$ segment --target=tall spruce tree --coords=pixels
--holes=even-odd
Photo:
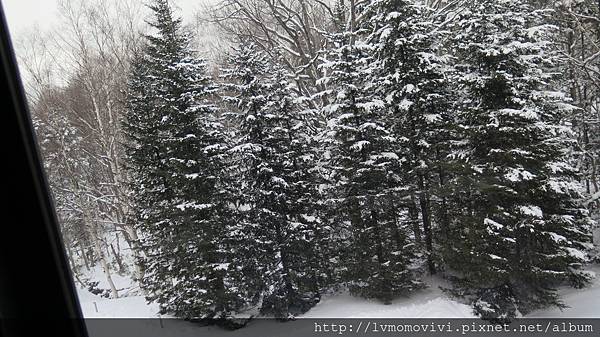
[[[455,246],[448,250],[446,262],[455,272],[455,293],[472,299],[476,313],[487,319],[502,320],[548,305],[562,305],[554,287],[562,281],[570,281],[575,285],[583,285],[590,276],[578,270],[586,260],[585,250],[590,246],[590,220],[585,209],[578,203],[580,185],[576,182],[577,170],[568,163],[567,151],[572,141],[570,130],[562,123],[565,112],[572,109],[563,93],[551,90],[557,58],[552,52],[553,27],[545,23],[546,11],[533,9],[523,1],[500,0],[495,2],[480,1],[459,15],[453,42],[458,60],[457,77],[463,96],[459,103],[461,136],[464,140],[456,155],[462,159],[462,169],[455,182],[454,200],[463,213],[452,222],[452,239]]]
[[[244,278],[240,280],[240,288],[245,289],[251,302],[261,302],[260,312],[284,319],[306,311],[319,300],[321,281],[319,249],[327,233],[320,229],[320,220],[316,215],[315,198],[318,194],[310,169],[313,165],[307,128],[296,102],[296,95],[283,69],[277,66],[252,44],[242,44],[229,58],[229,68],[223,70],[223,78],[228,82],[223,87],[229,92],[225,99],[233,109],[229,114],[237,130],[232,152],[236,155],[235,164],[240,212],[239,226],[232,231],[231,242],[237,242],[236,246],[240,253],[237,265],[243,272]]]
[[[328,77],[324,79],[332,87],[334,100],[331,105],[325,107],[328,115],[332,116],[328,126],[327,149],[331,174],[332,206],[336,208],[337,231],[347,242],[341,254],[346,273],[345,277],[352,293],[369,298],[377,298],[388,304],[394,297],[424,286],[410,267],[414,251],[405,226],[399,220],[394,202],[396,194],[403,188],[396,172],[401,160],[394,151],[398,140],[388,127],[387,116],[382,108],[386,105],[383,99],[373,93],[373,83],[378,80],[374,75],[375,71],[371,67],[373,46],[363,42],[362,29],[354,32],[344,32],[331,35],[332,49],[324,66],[328,69]]]
[[[155,18],[149,24],[156,30],[156,34],[146,36],[146,42],[141,53],[134,59],[128,81],[127,106],[123,126],[127,136],[127,168],[132,178],[134,219],[142,232],[141,245],[145,253],[143,286],[147,293],[148,300],[159,302],[162,311],[186,318],[205,318],[224,319],[239,306],[239,299],[231,288],[226,287],[228,256],[222,244],[228,217],[227,196],[224,192],[222,171],[224,166],[225,139],[210,99],[216,88],[206,72],[205,62],[195,56],[190,47],[190,37],[181,27],[181,20],[175,17],[166,0],[154,0],[149,6]]]
[[[446,206],[441,198],[436,194],[445,182],[445,158],[448,152],[448,140],[451,126],[450,103],[450,93],[444,73],[444,64],[434,48],[433,24],[430,19],[427,7],[419,1],[409,0],[375,0],[364,10],[365,27],[371,31],[367,39],[373,47],[373,89],[385,102],[386,123],[397,138],[393,151],[399,156],[401,163],[395,172],[401,179],[400,184],[408,189],[399,197],[407,202],[397,205],[407,207],[414,218],[414,203],[418,198],[418,208],[423,229],[424,245],[427,255],[429,273],[435,273],[434,255],[434,226],[432,197],[436,200],[440,216],[438,223],[443,227],[447,226]],[[420,237],[420,228],[414,227],[415,236]],[[444,231],[439,231],[438,236],[443,235]]]

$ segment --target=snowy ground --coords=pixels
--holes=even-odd
[[[340,292],[324,296],[320,302],[302,317],[309,318],[425,318],[469,318],[474,317],[470,306],[458,302],[445,295],[437,286],[444,284],[436,279],[426,279],[425,281],[432,286],[408,298],[398,298],[389,305],[385,305],[380,302],[354,297],[345,292]],[[115,299],[104,298],[93,294],[81,288],[78,293],[84,316],[88,318],[104,318],[108,317],[129,318],[143,318],[158,317],[158,304],[147,304],[143,296],[132,296]],[[562,310],[555,308],[542,310],[531,313],[528,317],[569,318],[600,318],[600,277],[597,277],[594,283],[589,287],[582,289],[563,288],[559,290],[563,300],[570,308]],[[117,288],[131,288],[131,281],[121,277],[115,277]],[[600,276],[600,266],[590,269]],[[104,286],[101,281],[100,287]]]
[[[470,318],[475,317],[472,312],[470,306],[455,301],[447,297],[437,286],[445,285],[436,278],[429,278],[424,280],[430,287],[415,294],[410,297],[402,298],[398,298],[389,305],[385,305],[378,301],[365,299],[352,296],[345,292],[324,296],[319,303],[302,317],[311,318],[400,318]]]
[[[140,288],[129,278],[118,275],[112,275],[113,281],[119,292],[123,297],[116,299],[112,299],[99,296],[93,294],[86,289],[78,288],[78,296],[83,313],[86,318],[142,318],[157,317],[159,308],[156,303],[147,304],[143,296],[125,296],[130,292],[134,292]],[[96,268],[90,272],[87,277],[91,280],[99,282],[98,288],[103,289],[109,289],[108,284],[100,268]]]
[[[338,319],[333,321],[305,321],[299,320],[282,323],[274,320],[252,320],[242,329],[231,331],[214,326],[201,326],[197,324],[179,320],[153,319],[145,320],[88,320],[86,323],[90,337],[171,337],[288,337],[315,336],[313,324],[335,323],[346,322]],[[317,305],[302,317],[315,319],[336,318],[469,318],[474,317],[470,307],[449,298],[436,287],[430,287],[408,298],[399,298],[389,305],[350,296],[346,291],[324,296]],[[118,299],[101,298],[82,289],[79,293],[83,311],[86,318],[106,318],[110,317],[127,318],[158,318],[158,305],[148,304],[142,296],[131,296]],[[597,279],[591,287],[583,289],[561,289],[560,291],[565,303],[572,307],[561,311],[553,308],[532,313],[527,317],[563,318],[600,318],[600,280]],[[362,336],[379,336],[379,334],[366,333]],[[597,275],[600,275],[600,267],[596,267]],[[429,279],[428,282],[436,284],[436,280]],[[349,323],[356,324],[357,320]]]
[[[84,290],[79,290],[78,293],[81,306],[83,313],[86,318],[141,318],[158,317],[158,304],[147,304],[143,296],[136,296],[124,297],[116,299],[109,299],[100,297],[92,294]]]

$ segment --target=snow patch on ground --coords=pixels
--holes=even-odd
[[[159,309],[158,304],[148,304],[143,296],[134,296],[111,299],[100,297],[92,294],[86,290],[79,289],[78,294],[84,317],[89,318],[157,318]]]
[[[89,318],[143,318],[158,317],[159,308],[157,303],[148,304],[143,296],[128,296],[131,294],[139,293],[139,286],[129,277],[113,273],[111,276],[116,287],[119,291],[120,298],[108,298],[93,294],[79,285],[77,292],[84,317]],[[86,273],[85,278],[93,282],[98,282],[97,289],[108,289],[110,288],[102,270],[99,266]]]
[[[470,306],[455,301],[446,296],[438,287],[444,283],[436,278],[429,278],[424,281],[433,286],[420,291],[409,297],[397,298],[391,304],[386,305],[376,300],[371,300],[353,296],[345,290],[323,296],[320,302],[308,312],[300,317],[309,318],[395,318],[399,317],[408,318],[466,318],[475,317]],[[115,299],[104,298],[93,294],[84,289],[79,289],[78,293],[84,316],[88,318],[116,317],[121,318],[152,318],[158,317],[159,306],[155,303],[148,304],[143,296],[132,296]],[[126,278],[116,277],[117,288],[121,288],[129,285]],[[101,281],[101,286],[105,285]]]
[[[409,297],[396,298],[391,304],[386,305],[379,301],[366,299],[350,295],[348,291],[342,291],[332,294],[323,296],[320,302],[313,308],[301,317],[308,318],[396,318],[400,317],[405,318],[470,318],[475,317],[470,306],[451,299],[438,287],[443,286],[448,286],[444,281],[436,277],[429,277],[424,279],[425,283],[429,284],[429,287],[414,294]]]
[[[470,318],[475,317],[470,306],[456,302],[444,297],[439,297],[426,300],[415,300],[410,298],[397,300],[389,305],[385,305],[380,302],[354,297],[348,294],[338,294],[324,299],[312,309],[301,317],[306,318],[337,318],[341,317],[348,318],[396,318],[400,317],[405,318]]]
[[[403,297],[393,300],[391,304],[386,305],[376,300],[370,300],[350,295],[346,290],[340,291],[323,296],[320,302],[308,312],[300,316],[304,318],[347,318],[471,318],[475,317],[470,306],[452,299],[442,292],[439,287],[448,286],[442,279],[429,277],[423,280],[431,286],[409,297]],[[148,304],[144,296],[131,296],[114,299],[105,298],[92,294],[84,289],[79,289],[78,294],[84,316],[88,318],[104,318],[108,317],[127,318],[157,318],[159,309],[158,304],[154,303]],[[571,318],[600,318],[600,278],[597,277],[589,287],[581,289],[561,288],[559,292],[565,304],[570,307],[562,311],[556,307],[533,312],[526,317]],[[131,281],[125,277],[116,276],[115,281],[118,289],[131,285]],[[600,275],[600,266],[589,267],[590,271]],[[97,281],[103,281],[100,276]]]

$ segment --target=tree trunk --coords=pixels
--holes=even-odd
[[[446,244],[449,239],[450,218],[448,212],[447,202],[446,195],[445,191],[443,190],[445,186],[445,174],[444,170],[440,164],[438,164],[439,185],[442,190],[441,194],[440,213],[440,225],[442,233],[444,244]],[[438,163],[442,160],[438,149],[436,152]]]
[[[89,272],[90,270],[90,266],[89,261],[88,259],[86,250],[80,245],[81,256],[82,256],[86,270]]]
[[[130,225],[126,225],[124,228],[124,237],[128,243],[133,253],[135,262],[134,263],[134,268],[135,270],[134,275],[134,279],[140,284],[145,272],[143,267],[140,262],[142,260],[143,256],[142,250],[139,243],[139,238],[136,231],[134,227]]]
[[[373,229],[375,235],[376,245],[376,254],[378,262],[379,270],[381,277],[381,300],[386,304],[390,304],[392,299],[391,289],[386,264],[383,248],[382,239],[379,227],[378,218],[377,212],[373,208],[371,211],[371,225]]]
[[[118,292],[112,278],[110,268],[104,253],[102,249],[101,243],[97,229],[93,223],[88,223],[89,217],[85,214],[87,209],[90,208],[86,205],[84,209],[84,214],[83,221],[84,219],[84,224],[88,229],[88,231],[90,238],[93,242],[93,247],[98,259],[100,263],[111,291],[112,298],[119,298]]]
[[[125,270],[121,257],[117,252],[112,244],[109,245],[112,252],[115,257],[115,260],[117,264],[119,269],[118,272],[122,274]]]
[[[420,227],[419,222],[419,213],[416,204],[416,199],[414,194],[411,194],[411,199],[409,202],[408,207],[408,211],[413,231],[415,238],[415,242],[419,245],[421,245],[422,241],[422,236]]]
[[[96,250],[96,253],[98,257],[104,272],[106,278],[110,288],[112,296],[112,298],[119,298],[118,292],[112,278],[110,268],[105,256],[101,249],[100,240],[96,238],[93,238],[94,242],[94,246]]]
[[[433,259],[433,254],[432,235],[430,213],[430,202],[428,193],[425,189],[423,176],[419,175],[419,187],[421,191],[419,198],[420,207],[422,216],[425,239],[426,248],[428,256],[427,257],[428,268],[431,275],[436,274],[436,270],[435,265]]]
[[[292,283],[290,279],[290,274],[289,259],[288,255],[287,250],[283,248],[285,241],[281,227],[281,223],[278,221],[276,221],[275,226],[276,231],[278,248],[281,258],[283,277],[285,287],[286,295],[286,305],[285,309],[287,314],[289,314],[289,307],[293,300],[294,292]]]

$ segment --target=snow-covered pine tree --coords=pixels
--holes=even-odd
[[[149,6],[155,17],[150,24],[156,31],[156,35],[148,35],[143,50],[134,60],[128,82],[127,107],[123,125],[127,138],[127,168],[132,179],[134,217],[142,233],[141,244],[145,254],[143,286],[147,292],[147,299],[159,302],[162,311],[171,313],[178,317],[224,319],[239,305],[237,296],[231,288],[226,287],[227,257],[221,245],[228,218],[227,196],[224,192],[221,172],[224,166],[225,140],[215,114],[215,108],[209,99],[217,88],[206,72],[205,62],[195,56],[190,47],[190,37],[181,27],[181,20],[175,17],[166,0],[153,0]]]
[[[332,46],[325,64],[328,76],[324,79],[332,89],[335,100],[326,107],[326,115],[332,116],[328,126],[326,144],[331,175],[329,180],[332,192],[330,205],[336,209],[336,233],[348,240],[341,254],[345,277],[352,293],[369,298],[376,298],[388,303],[396,296],[424,286],[410,268],[414,251],[406,229],[398,219],[394,200],[400,185],[399,177],[395,173],[401,161],[394,151],[398,139],[387,127],[387,115],[383,113],[384,101],[371,93],[370,85],[374,71],[370,66],[373,60],[370,56],[373,46],[363,44],[360,30],[333,34],[330,38]]]
[[[402,164],[397,167],[396,173],[401,179],[400,184],[408,189],[400,195],[409,209],[414,207],[414,200],[418,200],[418,207],[421,217],[429,272],[433,274],[436,270],[433,257],[434,229],[432,197],[435,201],[440,217],[437,222],[442,228],[447,226],[446,206],[441,197],[435,195],[444,181],[446,175],[444,165],[448,151],[448,143],[451,124],[449,104],[450,94],[444,74],[444,64],[434,49],[433,25],[428,15],[428,9],[422,2],[411,0],[373,0],[363,13],[365,24],[371,32],[367,39],[374,47],[373,80],[372,89],[385,100],[386,123],[397,140],[393,150],[399,157]],[[440,230],[437,237],[444,241],[441,237],[445,231]],[[420,229],[415,227],[415,237],[419,236]]]
[[[240,289],[245,289],[251,302],[259,300],[261,313],[285,319],[306,311],[319,301],[322,276],[319,269],[322,263],[318,253],[326,232],[320,229],[320,219],[315,215],[318,192],[311,171],[313,158],[306,127],[296,101],[296,95],[282,68],[278,67],[252,44],[241,44],[229,57],[229,68],[223,70],[223,78],[228,82],[224,86],[229,95],[224,98],[234,110],[228,114],[237,128],[233,149],[238,182],[238,201],[241,216],[237,227],[233,228],[231,240],[236,243],[239,259],[237,263],[245,277],[238,281]]]
[[[494,2],[478,1],[458,16],[453,43],[456,47],[458,78],[462,92],[459,117],[464,145],[458,156],[463,158],[463,169],[458,178],[456,204],[464,206],[461,216],[454,219],[452,226],[454,249],[449,250],[446,262],[456,272],[454,292],[472,299],[476,313],[487,319],[502,320],[548,305],[562,305],[553,287],[563,281],[568,281],[577,286],[584,284],[590,276],[578,270],[586,260],[585,250],[590,246],[590,220],[585,209],[578,202],[580,185],[576,182],[577,170],[568,163],[567,151],[572,141],[570,130],[562,123],[565,111],[572,109],[563,93],[551,90],[557,58],[552,52],[554,28],[545,21],[546,11],[532,9],[525,1],[499,0]]]

